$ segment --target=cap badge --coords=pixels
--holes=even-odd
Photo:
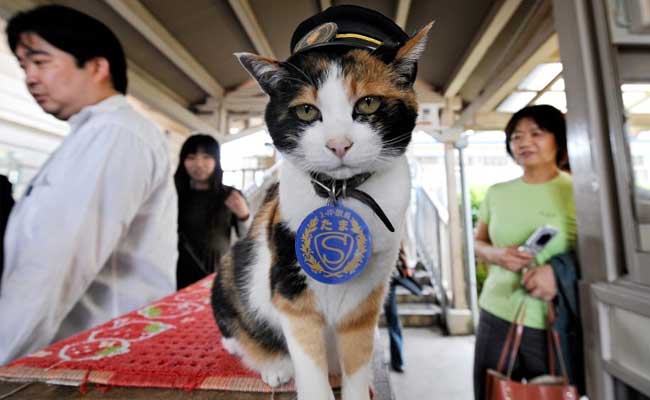
[[[335,37],[338,29],[337,23],[329,22],[320,25],[313,29],[302,38],[296,45],[293,50],[293,53],[296,53],[305,48],[317,44],[324,43],[328,42]]]

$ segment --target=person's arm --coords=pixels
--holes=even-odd
[[[226,206],[232,211],[236,220],[236,226],[238,237],[242,237],[246,235],[253,219],[250,213],[250,210],[244,196],[237,190],[232,190],[225,202]]]
[[[404,223],[404,231],[401,243],[401,247],[405,253],[404,261],[407,271],[408,276],[413,276],[418,259],[416,245],[416,238],[413,220],[413,215],[410,206],[406,213]]]
[[[514,272],[518,272],[532,261],[533,257],[530,253],[519,251],[516,245],[505,247],[494,247],[489,237],[488,225],[480,219],[475,234],[475,253],[480,259],[490,264],[498,265]]]
[[[119,126],[101,126],[92,137],[86,131],[63,160],[58,160],[45,172],[51,175],[41,185],[35,185],[21,207],[15,221],[9,221],[14,247],[6,249],[8,261],[0,297],[0,313],[3,325],[8,329],[0,329],[0,364],[49,344],[57,332],[63,320],[82,296],[104,265],[150,192],[156,178],[154,153],[140,138]]]

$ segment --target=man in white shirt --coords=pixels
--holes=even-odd
[[[15,206],[10,217],[5,238],[5,270],[0,291],[0,365],[36,350],[52,342],[96,325],[151,302],[175,290],[175,268],[177,256],[177,200],[171,177],[166,138],[153,124],[131,108],[123,95],[127,85],[125,57],[121,46],[114,34],[102,23],[73,9],[59,6],[44,6],[14,16],[6,27],[9,44],[25,72],[27,88],[43,110],[70,123],[70,133],[32,181],[23,197]]]

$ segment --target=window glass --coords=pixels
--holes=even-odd
[[[633,176],[632,189],[635,216],[638,224],[637,234],[639,238],[640,250],[645,252],[650,251],[650,83],[645,82],[622,84],[621,89],[623,101],[627,115],[627,138],[631,155],[631,167]]]

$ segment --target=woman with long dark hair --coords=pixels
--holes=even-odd
[[[179,211],[178,215],[179,253],[177,268],[177,285],[179,289],[195,282],[211,273],[215,270],[215,265],[228,250],[233,230],[241,237],[246,232],[250,218],[250,212],[244,196],[237,189],[222,184],[223,171],[220,164],[219,144],[213,137],[203,134],[195,134],[187,139],[181,148],[179,164],[174,177],[178,196]]]

